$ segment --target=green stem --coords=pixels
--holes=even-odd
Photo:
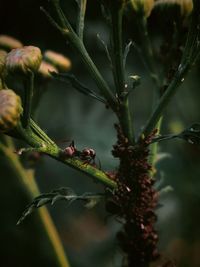
[[[84,45],[76,35],[69,34],[69,38],[72,44],[76,49],[85,65],[88,71],[92,77],[100,91],[105,98],[112,109],[112,110],[116,111],[117,103],[115,96],[113,94],[105,81],[98,70],[96,66],[90,57]]]
[[[43,130],[34,122],[35,121],[31,119],[30,122],[30,126],[33,131],[34,132],[45,142],[49,144],[49,145],[56,146],[55,142],[53,142]]]
[[[25,95],[24,102],[24,108],[22,121],[23,123],[23,125],[26,129],[29,126],[31,113],[32,104],[32,100],[34,88],[34,73],[30,71],[27,76],[26,79],[24,91],[24,97]]]
[[[184,80],[185,75],[186,75],[195,62],[199,54],[200,47],[199,46],[200,24],[200,1],[195,0],[194,3],[193,13],[192,14],[190,26],[185,47],[181,61],[181,62],[177,70],[173,79],[169,85],[165,92],[160,99],[153,112],[144,129],[143,134],[147,135],[152,131],[162,115],[163,112],[171,100],[180,85]]]
[[[88,71],[92,77],[100,91],[105,98],[108,102],[108,103],[113,110],[116,111],[117,107],[117,102],[115,97],[109,87],[107,83],[103,78],[93,61],[89,55],[82,41],[76,33],[75,33],[60,7],[59,2],[58,0],[52,0],[54,7],[60,22],[62,26],[61,30],[60,27],[56,27],[67,41],[69,41],[78,53],[80,57],[84,63]],[[47,16],[49,19],[53,26],[55,26],[55,23],[49,18],[49,14]]]
[[[87,4],[87,0],[79,0],[79,14],[77,24],[77,34],[82,41],[83,39],[84,23],[85,17],[86,8]]]
[[[130,142],[134,143],[134,141],[133,124],[129,107],[129,98],[125,98],[125,99],[121,97],[122,93],[126,91],[125,84],[125,71],[123,61],[123,53],[122,30],[123,9],[124,8],[118,4],[120,3],[115,3],[111,8],[111,41],[112,61],[113,73],[115,84],[117,94],[120,102],[119,106],[119,110],[118,117],[124,133],[126,137],[130,140]]]
[[[111,14],[111,48],[112,54],[113,68],[113,72],[115,83],[116,90],[119,97],[122,92],[124,92],[125,88],[125,71],[123,65],[123,55],[122,34],[122,25],[123,13],[123,9],[118,6],[118,4],[116,4],[116,8],[112,7]]]
[[[152,144],[150,148],[150,153],[149,162],[152,167],[153,167],[153,171],[154,171],[156,162],[157,160],[158,146],[158,142],[156,142]],[[162,120],[163,118],[161,117],[156,126],[158,136],[160,133],[160,132],[162,124]],[[154,173],[153,174],[154,176]]]
[[[71,157],[73,158],[66,158],[61,156],[63,152],[62,150],[58,149],[53,149],[55,150],[51,150],[46,153],[47,154],[51,157],[83,173],[92,178],[94,181],[99,182],[105,186],[111,188],[111,189],[115,189],[117,186],[116,182],[108,177],[105,172],[104,172],[93,166],[87,163],[85,163],[78,159]]]
[[[145,136],[151,133],[155,126],[158,122],[164,110],[167,106],[170,101],[175,94],[179,86],[183,80],[188,71],[189,70],[187,65],[183,66],[179,65],[179,68],[174,77],[174,78],[167,89],[158,102],[153,112],[144,129],[143,133]]]
[[[40,150],[44,153],[57,160],[85,174],[90,177],[95,181],[97,181],[108,187],[112,188],[113,189],[117,187],[116,182],[112,180],[102,171],[93,166],[73,157],[66,157],[63,151],[38,127],[36,123],[32,121],[32,125],[34,125],[34,133],[31,128],[25,129],[20,125],[19,124],[16,130],[17,130],[18,138],[20,138],[32,147]],[[48,137],[47,142],[44,138],[45,136]]]
[[[26,190],[31,198],[31,199],[36,197],[36,196],[40,195],[40,192],[37,185],[32,171],[25,170],[20,161],[17,155],[12,152],[16,149],[11,139],[7,137],[6,139],[9,146],[9,147],[6,146],[0,143],[0,149],[3,153],[5,155],[4,159],[8,162],[13,172],[19,180]],[[39,209],[39,217],[45,233],[50,243],[57,262],[59,267],[68,267],[70,266],[67,258],[65,254],[63,246],[59,237],[59,235],[56,228],[46,207],[42,207],[44,208]]]
[[[150,40],[147,28],[147,18],[143,16],[138,16],[137,18],[138,30],[141,42],[140,45],[141,45],[141,49],[140,49],[142,57],[146,67],[150,74],[150,76],[152,80],[159,90],[160,86],[160,82],[155,65],[155,61],[154,58],[152,45]]]

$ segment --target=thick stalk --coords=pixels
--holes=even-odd
[[[19,160],[18,156],[14,153],[15,148],[13,143],[11,139],[7,137],[6,142],[9,147],[6,146],[0,143],[0,150],[4,155],[4,159],[8,162],[13,173],[18,179],[25,189],[29,195],[31,199],[41,194],[36,183],[33,172],[30,170],[25,170],[20,161]],[[57,262],[59,267],[68,267],[70,266],[68,262],[68,260],[65,254],[63,246],[59,237],[59,235],[56,228],[46,207],[44,207],[38,210],[39,214],[40,221],[44,229],[44,231],[50,243]]]
[[[133,127],[132,124],[133,124],[129,107],[129,98],[125,98],[125,99],[121,97],[124,92],[126,91],[125,82],[125,71],[123,61],[123,53],[122,30],[123,8],[123,7],[116,3],[111,8],[111,40],[112,62],[113,74],[114,78],[116,91],[119,99],[120,104],[119,105],[119,111],[118,115],[121,126],[125,135],[130,141],[130,142],[134,143],[133,131]]]

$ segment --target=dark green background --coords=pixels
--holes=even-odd
[[[200,218],[199,210],[200,200],[200,148],[179,140],[167,141],[160,146],[160,152],[170,154],[164,159],[158,163],[158,176],[164,176],[162,186],[171,185],[174,191],[164,196],[159,200],[163,207],[158,210],[158,228],[160,235],[160,249],[170,257],[175,257],[181,267],[195,267],[200,266],[200,259],[198,255],[200,248],[200,232],[199,228]],[[110,151],[116,140],[113,125],[116,119],[103,105],[78,93],[72,88],[62,83],[53,81],[40,87],[45,91],[34,117],[54,140],[73,139],[79,148],[90,147],[95,149],[103,167],[107,170],[117,167],[117,161],[113,159]],[[16,223],[26,205],[31,201],[24,190],[1,156],[0,161],[0,173],[1,183],[0,196],[1,210],[0,233],[0,265],[4,267],[47,266],[51,267],[56,266],[50,247],[41,228],[36,213],[29,217],[22,225],[17,227]],[[69,208],[63,203],[57,203],[50,211],[56,224],[65,248],[73,267],[120,266],[121,257],[114,236],[115,232],[120,228],[120,224],[112,220],[104,211],[104,203],[87,212],[81,204],[74,204]],[[0,34],[7,34],[17,38],[27,45],[34,45],[40,47],[42,51],[50,49],[60,52],[72,59],[72,72],[85,84],[96,90],[95,86],[77,55],[66,43],[56,30],[52,28],[38,8],[42,5],[48,8],[48,1],[21,0],[11,1],[0,0]],[[165,113],[162,132],[167,133],[186,128],[194,122],[200,122],[199,62],[186,79]],[[101,191],[102,187],[94,183],[88,177],[81,175],[60,163],[44,157],[36,165],[36,177],[42,193],[63,186],[72,187],[77,193]],[[96,36],[98,33],[107,44],[109,40],[109,30],[102,17],[98,1],[89,0],[86,23],[85,42],[91,55],[94,59],[104,76],[112,86],[113,84],[108,62],[102,45]],[[136,50],[132,49],[128,58],[127,75],[136,74],[142,77],[142,84],[131,96],[136,132],[138,133],[148,117],[151,108],[152,94],[154,87]],[[170,34],[171,24],[178,14],[165,11],[160,13],[154,10],[149,20],[149,30],[156,49],[162,41],[164,35]],[[132,39],[138,43],[138,36],[132,12],[128,12],[123,28],[125,41]],[[62,1],[64,9],[74,26],[77,18],[75,1]]]

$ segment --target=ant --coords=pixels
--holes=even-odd
[[[63,150],[64,157],[65,156],[70,158],[72,157],[76,157],[84,161],[84,163],[91,164],[89,163],[95,164],[95,160],[96,154],[95,150],[90,148],[85,148],[81,151],[77,150],[76,146],[75,145],[73,140],[70,145]]]

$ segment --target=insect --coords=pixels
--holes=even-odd
[[[63,150],[65,158],[66,157],[70,157],[68,158],[75,157],[76,157],[80,159],[86,163],[90,163],[95,164],[95,160],[96,154],[95,150],[91,148],[85,148],[81,151],[79,151],[76,147],[74,143],[74,141],[72,141],[70,145]]]

